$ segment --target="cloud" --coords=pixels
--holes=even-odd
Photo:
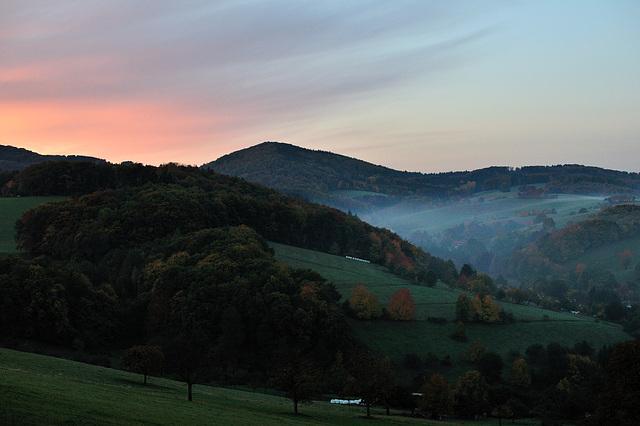
[[[3,22],[11,28],[2,32],[3,57],[7,58],[0,70],[0,80],[5,99],[105,99],[139,97],[150,99],[166,98],[209,105],[266,110],[276,106],[293,109],[312,103],[380,89],[418,74],[440,69],[436,61],[451,62],[443,50],[453,50],[466,36],[434,41],[424,38],[430,23],[436,25],[446,11],[410,3],[379,3],[285,2],[238,1],[208,2],[101,2],[83,1],[45,2],[31,2],[5,15]],[[270,107],[260,105],[268,98]],[[9,78],[21,74],[23,79]]]

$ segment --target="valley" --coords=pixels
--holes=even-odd
[[[640,211],[632,195],[610,196],[626,184],[633,193],[636,176],[578,167],[536,168],[536,176],[505,168],[431,176],[391,171],[358,162],[350,181],[332,171],[331,153],[323,153],[323,171],[335,178],[337,189],[307,180],[297,179],[296,197],[210,170],[173,164],[158,166],[57,161],[39,163],[4,175],[0,243],[0,317],[2,346],[44,353],[61,350],[82,360],[131,369],[119,355],[138,347],[162,351],[165,374],[192,389],[206,386],[267,388],[294,401],[294,413],[302,401],[327,395],[363,398],[369,408],[377,406],[432,414],[432,401],[407,397],[443,382],[455,396],[446,410],[461,418],[490,410],[494,419],[510,412],[513,417],[575,420],[593,407],[605,384],[617,379],[605,368],[640,332],[637,246],[640,236]],[[465,385],[479,387],[482,397],[472,409],[464,402]],[[314,382],[300,388],[287,376],[292,373]],[[593,186],[611,190],[596,196],[582,193]],[[353,163],[344,157],[338,162],[345,171]],[[578,169],[586,176],[564,179]],[[561,181],[566,192],[553,192]],[[374,170],[380,175],[366,177],[366,170]],[[565,392],[550,400],[545,394]],[[328,203],[308,202],[316,196]],[[28,381],[17,377],[18,388]]]

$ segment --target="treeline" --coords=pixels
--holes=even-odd
[[[467,196],[476,192],[490,190],[508,191],[514,186],[545,184],[544,193],[613,194],[636,192],[640,189],[640,174],[616,171],[578,165],[532,166],[519,168],[503,167],[491,167],[477,170],[428,174],[398,171],[344,156],[327,152],[310,150],[283,143],[266,142],[259,145],[227,155],[203,166],[225,174],[237,176],[292,194],[323,202],[346,210],[349,205],[356,211],[376,206],[395,204],[401,199],[426,198],[445,198]],[[357,190],[384,194],[390,197],[350,198],[346,199],[331,193],[338,190]]]

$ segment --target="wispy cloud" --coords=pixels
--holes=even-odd
[[[531,7],[507,2],[374,1],[328,1],[196,0],[188,1],[8,0],[0,2],[0,111],[0,140],[6,144],[22,144],[28,148],[63,150],[62,141],[87,148],[82,152],[114,159],[131,159],[156,163],[164,161],[203,162],[245,145],[275,138],[305,145],[332,138],[324,147],[382,146],[405,140],[407,147],[432,139],[431,135],[476,130],[484,121],[497,128],[496,119],[509,123],[509,104],[526,111],[527,95],[541,103],[544,93],[526,93],[527,87],[534,87],[527,63],[553,77],[555,63],[536,64],[538,51],[555,53],[553,39],[563,41],[541,22],[526,26]],[[545,46],[530,49],[539,34],[546,35]],[[489,115],[506,107],[505,118]],[[540,20],[549,15],[542,12],[530,15]],[[571,63],[571,56],[563,55],[564,67]],[[170,152],[182,157],[161,159]],[[559,78],[554,87],[568,87]],[[540,8],[555,8],[545,2]],[[421,116],[416,109],[427,108]],[[444,80],[451,85],[439,88]],[[522,15],[509,15],[513,9]],[[391,110],[392,104],[403,113]]]

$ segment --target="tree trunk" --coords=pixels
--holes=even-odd
[[[366,404],[366,414],[367,418],[371,417],[370,410],[370,404],[368,401]]]
[[[146,387],[147,383],[147,374],[142,375],[144,376],[144,384]]]
[[[192,390],[193,384],[190,382],[187,383],[188,387],[188,400],[191,401],[192,401]]]

